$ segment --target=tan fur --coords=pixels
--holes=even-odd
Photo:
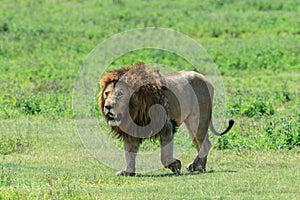
[[[207,155],[211,145],[208,139],[207,133],[209,126],[214,134],[221,135],[227,132],[234,125],[232,120],[229,126],[223,133],[219,133],[215,130],[211,121],[212,109],[213,87],[205,77],[198,73],[190,71],[183,71],[170,74],[162,75],[157,71],[146,67],[143,63],[139,63],[134,66],[110,72],[103,76],[100,82],[101,91],[99,95],[99,107],[116,136],[123,139],[125,151],[125,156],[127,165],[125,170],[118,173],[118,175],[135,175],[135,157],[138,151],[139,146],[144,139],[149,138],[159,138],[161,146],[161,162],[165,167],[170,169],[175,173],[179,173],[181,168],[181,162],[173,157],[173,136],[177,127],[184,122],[198,153],[195,159],[188,167],[188,171],[205,171]]]

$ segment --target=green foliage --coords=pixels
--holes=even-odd
[[[275,111],[271,103],[270,102],[266,103],[261,99],[259,98],[249,104],[245,105],[246,106],[242,109],[241,113],[249,117],[259,117],[263,115],[273,115]]]
[[[244,148],[265,150],[272,149],[289,149],[296,148],[300,146],[300,127],[299,122],[300,120],[299,115],[293,115],[286,118],[273,118],[265,117],[260,120],[261,124],[259,124],[259,121],[255,120],[252,127],[251,126],[252,130],[247,130],[250,131],[246,133],[233,131],[232,133],[223,136],[218,138],[216,142],[216,148],[220,150],[229,149],[235,149],[239,150]]]
[[[273,120],[268,124],[264,127],[265,131],[265,135],[268,139],[268,143],[270,146],[270,148],[286,148],[291,149],[295,147],[300,146],[300,127],[299,123],[300,119],[300,115],[299,114],[296,116],[292,116],[288,118],[284,118],[277,120]]]
[[[22,153],[26,150],[31,146],[31,144],[25,137],[21,136],[16,136],[12,135],[14,136],[0,136],[0,154],[6,155],[14,153]]]
[[[7,1],[2,2],[2,7],[0,27],[1,40],[0,51],[1,65],[0,118],[16,118],[24,115],[43,115],[72,117],[72,88],[78,70],[87,55],[96,45],[99,41],[121,31],[136,28],[149,27],[170,27],[185,34],[189,35],[205,47],[212,56],[222,74],[234,76],[241,71],[256,72],[261,70],[265,72],[278,72],[299,70],[300,57],[297,43],[299,39],[299,31],[296,27],[299,16],[299,6],[293,1],[278,1],[273,2],[249,1],[238,2],[232,1],[205,1],[189,3],[188,5],[184,2],[161,2],[155,1],[149,6],[147,2],[136,3],[132,1],[75,2],[71,3],[63,2],[59,4],[48,1],[42,3],[38,2],[24,1],[19,5],[23,9],[19,9],[13,2]],[[163,64],[174,67],[174,70],[188,69],[187,65],[175,56],[162,53],[158,51],[137,51],[130,55],[124,56],[114,63],[116,67],[133,64],[138,61]],[[250,108],[250,115],[256,115]],[[181,12],[175,12],[177,8],[181,8]],[[165,12],[165,8],[170,8],[169,12]],[[96,15],[91,13],[102,13]],[[142,7],[143,12],[139,12]],[[266,106],[270,106],[267,102]]]
[[[18,103],[17,102],[17,106],[21,109],[20,110],[27,114],[35,115],[36,114],[40,114],[41,112],[41,107],[39,102],[33,98],[27,98],[25,99],[20,99]]]
[[[246,40],[244,39],[236,39],[230,40],[218,45],[213,47],[210,52],[214,60],[218,64],[220,71],[224,74],[231,74],[235,72],[242,71],[257,72],[261,70],[266,71],[279,72],[290,71],[294,69],[300,69],[299,61],[299,56],[300,52],[298,47],[294,45],[300,39],[297,37],[291,37],[287,39],[286,36],[282,36],[272,36],[267,38],[263,36],[261,37],[252,37]]]
[[[241,99],[237,100],[237,102],[234,102],[230,103],[228,107],[230,107],[230,113],[233,115],[240,114],[249,117],[253,117],[258,118],[264,115],[274,115],[275,111],[272,105],[272,103],[267,100],[264,100],[258,97],[259,98],[251,99],[253,100],[244,101]]]

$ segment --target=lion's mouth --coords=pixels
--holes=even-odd
[[[109,125],[112,126],[117,126],[119,125],[122,118],[122,115],[120,114],[116,115],[111,113],[110,111],[106,116],[107,116],[108,122]]]

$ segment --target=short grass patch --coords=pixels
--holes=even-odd
[[[169,171],[163,169],[152,172],[140,173],[135,177],[115,177],[116,170],[108,168],[92,156],[82,144],[72,120],[67,119],[50,122],[42,118],[35,117],[28,119],[22,119],[22,122],[18,122],[18,126],[22,132],[30,133],[37,129],[36,137],[31,139],[35,143],[27,152],[16,152],[1,156],[0,194],[1,199],[109,199],[113,198],[130,199],[200,199],[209,199],[213,198],[232,199],[240,198],[245,199],[299,199],[299,194],[297,185],[300,180],[300,166],[298,160],[300,154],[299,147],[292,150],[282,150],[258,151],[247,148],[236,150],[218,150],[214,148],[210,153],[207,166],[208,173],[202,174],[190,174],[184,168],[182,175],[176,176]],[[180,158],[184,166],[191,162],[196,152],[191,152]],[[1,126],[4,132],[16,127],[12,121]],[[179,142],[191,144],[190,139]]]

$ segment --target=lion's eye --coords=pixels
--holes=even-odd
[[[105,93],[104,91],[104,98],[107,98],[110,93],[111,92],[106,91]]]

